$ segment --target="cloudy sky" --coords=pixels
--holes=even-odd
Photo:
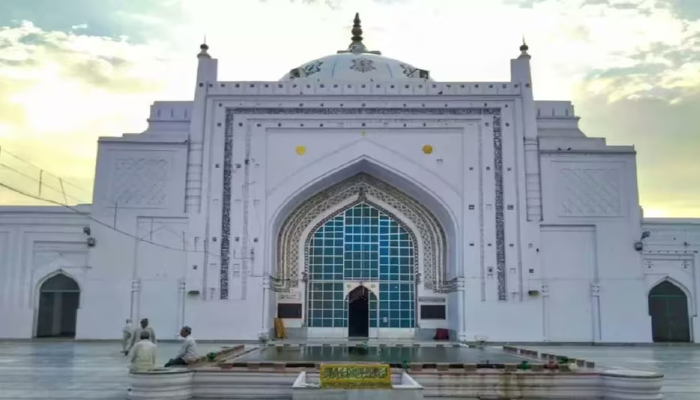
[[[429,70],[438,81],[504,81],[509,79],[509,59],[517,56],[521,38],[525,34],[531,49],[536,100],[573,100],[587,136],[608,138],[608,143],[636,145],[641,202],[648,217],[700,217],[700,0],[1,0],[0,9],[0,183],[7,182],[22,190],[36,194],[39,170],[23,159],[74,184],[64,183],[68,201],[90,202],[97,138],[143,131],[150,103],[155,100],[189,100],[193,95],[197,48],[205,34],[212,55],[220,59],[219,72],[221,80],[277,80],[290,68],[348,46],[351,19],[358,10],[362,16],[367,46]],[[0,187],[0,203],[31,203]],[[60,188],[60,181],[47,174],[41,178],[49,187]],[[62,201],[63,196],[44,188],[42,195]]]

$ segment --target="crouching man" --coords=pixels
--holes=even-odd
[[[191,335],[191,327],[185,326],[181,329],[180,334],[184,339],[180,349],[176,356],[165,364],[165,367],[178,366],[184,366],[194,362],[198,359],[196,349],[196,343],[194,339]]]

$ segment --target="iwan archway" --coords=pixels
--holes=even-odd
[[[307,335],[315,337],[413,337],[418,320],[418,291],[438,295],[454,290],[455,282],[446,278],[447,250],[445,232],[434,215],[425,206],[385,182],[366,174],[359,174],[310,197],[292,212],[282,226],[278,237],[276,278],[278,299],[301,298],[303,306],[302,317]],[[367,313],[367,327],[360,322]]]
[[[39,292],[39,299],[37,316],[36,337],[75,337],[77,322],[77,315],[80,299],[80,289],[77,282],[64,274],[60,273],[49,278],[40,285]]]

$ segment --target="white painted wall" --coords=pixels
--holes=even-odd
[[[0,313],[5,321],[0,327],[0,338],[29,338],[34,336],[39,300],[39,288],[44,281],[60,271],[75,279],[81,288],[85,288],[85,278],[89,273],[87,237],[82,228],[90,224],[87,217],[62,207],[23,207],[7,206],[0,208]],[[90,206],[78,206],[75,210],[89,214]]]
[[[304,301],[305,293],[299,288],[281,297],[270,289],[269,275],[275,274],[278,231],[286,217],[309,196],[362,171],[385,181],[422,203],[433,213],[447,234],[447,278],[458,278],[459,289],[449,294],[433,293],[421,283],[416,296],[446,298],[447,321],[417,321],[422,328],[449,328],[465,341],[482,335],[490,341],[648,342],[652,338],[646,298],[649,289],[661,279],[672,279],[688,291],[696,326],[699,225],[696,221],[643,221],[639,209],[634,149],[626,146],[607,146],[604,140],[584,137],[570,102],[535,102],[532,97],[528,57],[513,60],[511,82],[479,83],[457,82],[217,82],[215,59],[201,57],[194,102],[156,102],[151,109],[147,132],[100,139],[93,205],[82,216],[57,208],[0,208],[0,310],[10,323],[0,325],[0,337],[25,338],[33,336],[37,283],[61,268],[77,280],[82,288],[77,339],[119,339],[124,319],[149,317],[160,339],[174,339],[181,324],[191,325],[198,339],[252,339],[271,329],[277,301]],[[505,291],[499,295],[497,203],[502,196]],[[227,234],[230,239],[228,270],[222,275],[221,247]],[[449,110],[499,108],[499,119],[483,113],[453,113]],[[632,247],[645,229],[653,232],[641,254]],[[82,229],[88,225],[98,244],[88,249]],[[224,205],[230,199],[230,230],[223,233]],[[232,154],[225,155],[227,127],[231,136]],[[500,122],[502,140],[494,142],[494,124]],[[222,300],[222,279],[228,281],[228,297]],[[290,328],[302,326],[300,320],[285,321]],[[495,171],[502,167],[502,193]],[[424,154],[423,146],[432,145],[433,153]],[[225,110],[235,109],[229,121]]]
[[[698,319],[698,310],[700,306],[698,299],[700,284],[700,272],[698,268],[700,261],[700,219],[674,219],[644,218],[641,230],[650,232],[649,238],[644,239],[644,249],[642,253],[645,288],[647,294],[655,286],[666,279],[683,290],[688,298],[688,307],[691,326],[691,336],[694,342],[700,342],[700,325]]]

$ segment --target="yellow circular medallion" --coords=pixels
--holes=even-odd
[[[301,145],[296,147],[296,153],[301,156],[302,154],[303,156],[306,152],[306,150],[305,146],[301,146]]]
[[[422,149],[422,151],[426,154],[431,154],[433,151],[433,147],[430,145],[424,145]]]

